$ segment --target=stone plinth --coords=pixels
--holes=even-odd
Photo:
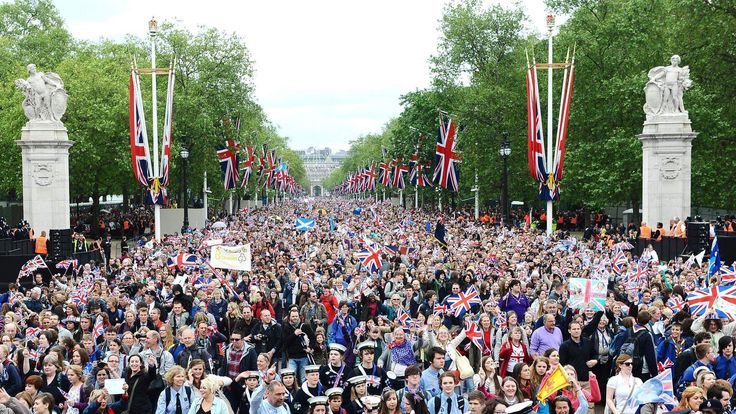
[[[643,220],[653,228],[657,222],[662,222],[667,229],[670,219],[677,217],[684,219],[690,215],[691,207],[691,155],[692,141],[698,133],[692,131],[689,118],[686,112],[682,113],[648,116],[644,124],[643,133],[637,137],[642,142],[643,156],[642,185],[643,183],[642,200]]]
[[[53,229],[66,229],[70,227],[69,181],[69,171],[68,162],[69,148],[75,143],[68,139],[67,130],[60,122],[52,121],[29,121],[21,132],[21,139],[15,142],[22,148],[23,172],[23,209],[24,219],[28,221],[36,234]]]

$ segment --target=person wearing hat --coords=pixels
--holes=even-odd
[[[241,400],[238,405],[239,413],[249,413],[250,409],[256,390],[260,383],[260,376],[258,372],[254,370],[250,371],[241,376],[245,377],[245,385]]]
[[[298,383],[296,379],[296,373],[294,369],[285,368],[278,372],[281,380],[284,385],[286,393],[285,399],[285,403],[289,406],[290,412],[293,412],[294,410],[293,406],[295,397],[299,389]]]
[[[347,350],[345,346],[335,343],[329,343],[329,349],[328,364],[320,368],[320,382],[326,386],[337,387],[343,386],[347,374],[346,370],[347,366],[343,361],[344,355]]]
[[[328,405],[328,398],[324,396],[314,397],[309,399],[309,409],[308,414],[326,414]]]
[[[296,414],[306,414],[309,408],[308,400],[312,398],[324,395],[325,388],[320,382],[320,365],[307,365],[305,369],[306,380],[297,392],[293,402],[293,407]]]
[[[346,300],[339,303],[339,311],[329,326],[328,331],[328,342],[341,344],[347,348],[351,347],[353,342],[352,338],[352,334],[358,324],[355,318],[351,315],[349,313],[350,308]]]
[[[355,376],[347,380],[349,387],[349,393],[344,394],[343,398],[346,402],[347,414],[366,414],[366,407],[362,399],[368,395],[366,384],[366,376],[361,375],[359,376]]]
[[[369,395],[380,395],[383,383],[385,385],[386,375],[385,371],[374,363],[375,357],[375,341],[365,341],[357,344],[358,354],[362,362],[350,372],[347,377],[348,380],[358,376],[364,376],[367,381],[367,390]]]
[[[338,387],[334,387],[326,390],[326,395],[328,399],[328,414],[347,414],[347,410],[341,406],[343,401],[342,395],[345,389]]]
[[[699,409],[702,414],[723,414],[723,406],[718,399],[709,399],[704,401],[700,405]]]
[[[430,414],[437,414],[441,413],[446,414],[467,414],[469,409],[469,405],[464,397],[462,397],[455,393],[455,389],[457,384],[457,380],[452,372],[445,372],[440,377],[441,393],[429,400],[428,407]]]

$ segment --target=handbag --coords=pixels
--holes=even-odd
[[[473,369],[467,357],[456,353],[455,360],[455,364],[460,374],[460,378],[464,380],[473,377],[474,373]]]
[[[129,395],[127,407],[121,414],[131,414],[130,407],[130,406],[133,401],[134,393],[138,384],[141,381],[140,380],[136,381]]]
[[[163,350],[161,355],[158,359],[157,357],[156,375],[154,379],[150,382],[148,390],[148,394],[154,396],[158,396],[165,389],[167,385],[162,377],[158,371],[161,363],[161,359],[163,354]]]

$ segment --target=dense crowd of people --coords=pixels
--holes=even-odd
[[[719,319],[712,310],[693,316],[685,303],[686,293],[704,285],[706,270],[691,260],[660,262],[649,249],[638,259],[627,248],[628,232],[609,231],[581,241],[562,230],[548,236],[519,220],[518,226],[504,227],[490,221],[475,221],[461,213],[441,215],[362,200],[319,198],[284,202],[220,217],[223,225],[167,236],[161,242],[131,242],[121,256],[60,271],[50,279],[39,274],[12,285],[0,297],[4,317],[0,321],[0,407],[14,413],[34,413],[281,414],[501,414],[515,404],[531,401],[536,412],[563,414],[592,412],[596,403],[612,414],[632,414],[639,408],[628,403],[634,390],[647,380],[670,368],[679,408],[710,414],[730,413],[736,370],[734,353],[736,322]],[[253,271],[216,270],[207,264],[211,244],[250,244]],[[607,279],[606,303],[571,304],[569,286],[571,278]],[[571,384],[543,401],[536,399],[544,377],[560,366]],[[181,253],[197,255],[200,264],[192,266],[167,265],[167,260]],[[294,225],[298,218],[313,218],[316,225],[303,231]],[[371,250],[380,250],[376,269],[370,265]],[[641,410],[668,411],[661,406],[647,404]]]

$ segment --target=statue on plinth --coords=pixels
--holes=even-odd
[[[671,58],[671,65],[666,67],[660,66],[651,69],[648,73],[649,80],[644,88],[646,99],[646,103],[644,106],[644,112],[649,116],[665,114],[675,114],[686,113],[683,101],[683,92],[691,87],[693,83],[689,77],[690,71],[688,66],[679,67],[681,60],[679,55],[673,55]]]
[[[58,74],[51,72],[46,73],[42,72],[37,72],[35,64],[30,64],[26,67],[30,76],[26,79],[16,79],[15,84],[23,93],[25,98],[22,104],[24,112],[29,121],[53,121],[60,122],[67,108],[67,94],[62,80]]]

